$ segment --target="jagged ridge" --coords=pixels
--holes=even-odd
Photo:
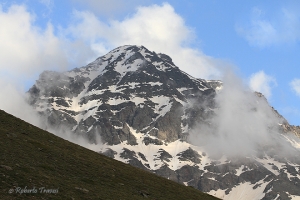
[[[174,64],[169,56],[152,52],[142,46],[122,46],[97,59],[89,65],[63,73],[49,72],[44,72],[34,86],[30,89],[31,103],[47,120],[51,126],[61,129],[70,130],[75,134],[84,136],[92,143],[98,143],[100,137],[103,144],[99,150],[106,155],[141,168],[186,185],[194,186],[196,188],[222,198],[235,198],[242,190],[251,199],[275,199],[279,195],[281,199],[289,199],[294,195],[300,195],[298,189],[300,166],[299,159],[288,160],[263,153],[258,157],[252,156],[246,158],[234,159],[224,157],[213,160],[202,147],[191,145],[185,138],[196,124],[201,124],[209,123],[209,119],[214,115],[216,93],[222,86],[221,81],[209,81],[195,78],[183,72]]]

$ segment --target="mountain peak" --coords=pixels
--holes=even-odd
[[[147,67],[149,63],[154,64],[158,70],[165,70],[172,67],[176,68],[170,57],[164,54],[157,54],[148,50],[148,49],[143,46],[127,45],[126,46],[122,46],[115,49],[111,51],[107,54],[99,58],[97,58],[103,62],[107,62],[106,70],[113,68],[117,72],[122,75],[128,72],[135,71],[143,67]]]
[[[222,88],[222,82],[195,78],[185,73],[176,67],[168,55],[153,52],[142,46],[126,45],[117,48],[84,67],[74,69],[65,73],[47,72],[43,73],[29,92],[32,99],[32,106],[36,109],[55,132],[70,132],[76,136],[85,138],[91,145],[95,144],[97,151],[121,161],[155,173],[183,184],[193,186],[201,190],[222,198],[229,197],[235,199],[245,188],[257,196],[267,199],[275,199],[280,192],[281,197],[288,194],[300,196],[299,189],[296,185],[300,181],[299,171],[300,161],[293,157],[289,161],[276,155],[272,151],[265,151],[266,146],[261,147],[259,155],[253,155],[239,160],[232,160],[224,155],[220,158],[214,158],[205,150],[206,146],[194,146],[187,139],[188,135],[194,134],[201,140],[215,134],[205,128],[219,125],[210,123],[210,119],[217,115],[218,107],[216,99],[217,91]],[[284,190],[279,190],[281,182],[286,186]],[[244,200],[254,196],[243,196]],[[290,126],[286,126],[285,130],[289,130]],[[253,108],[250,112],[257,112]]]
[[[75,69],[61,74],[57,73],[47,72],[43,73],[40,78],[29,92],[33,100],[31,101],[36,109],[46,114],[51,123],[58,127],[65,126],[72,127],[71,129],[79,134],[85,133],[92,142],[95,141],[96,126],[100,126],[97,130],[103,130],[107,135],[100,134],[103,140],[111,144],[118,144],[124,140],[128,140],[134,143],[127,133],[125,139],[117,135],[124,134],[123,128],[127,126],[126,123],[135,129],[154,136],[160,143],[173,141],[179,139],[184,139],[188,130],[188,126],[192,126],[197,117],[204,117],[208,113],[201,111],[196,115],[194,114],[195,119],[190,119],[190,122],[181,120],[182,115],[189,115],[190,110],[184,114],[183,110],[185,105],[192,99],[202,101],[205,99],[207,108],[196,108],[206,110],[213,105],[213,98],[215,94],[214,88],[207,81],[194,78],[183,72],[179,68],[175,66],[170,57],[161,53],[157,54],[142,46],[125,45],[117,48],[84,67]],[[104,130],[97,120],[102,119],[105,121],[108,117],[111,128]],[[170,116],[169,111],[178,112],[178,116]],[[108,137],[110,131],[116,132],[116,136]],[[117,120],[120,125],[121,129],[113,125]],[[177,122],[169,123],[170,117]],[[81,123],[87,123],[87,119],[91,125],[87,126]],[[47,75],[51,76],[51,78],[43,78]],[[64,116],[58,119],[57,115]]]

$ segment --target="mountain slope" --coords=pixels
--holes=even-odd
[[[213,197],[189,187],[186,187],[131,166],[117,161],[69,142],[62,139],[10,115],[0,110],[0,174],[1,178],[0,191],[0,199],[108,199],[206,199],[217,199]],[[33,192],[20,194],[18,188],[36,189],[36,193]],[[13,188],[11,195],[8,191]],[[48,195],[46,190],[53,193]],[[43,186],[45,190],[40,190]]]
[[[31,102],[37,110],[43,112],[47,117],[51,125],[60,128],[67,126],[77,134],[83,134],[92,142],[96,142],[95,135],[100,135],[102,139],[110,145],[118,144],[126,140],[134,145],[136,139],[128,133],[128,125],[137,130],[155,137],[161,142],[165,141],[171,142],[184,137],[187,132],[188,126],[195,123],[195,119],[190,118],[181,123],[181,118],[193,114],[198,118],[204,119],[210,113],[207,107],[201,107],[190,112],[187,108],[183,114],[183,105],[187,100],[202,101],[204,97],[208,107],[213,107],[211,99],[215,96],[215,91],[207,81],[193,78],[178,69],[167,55],[154,53],[143,47],[129,46],[124,46],[114,50],[83,68],[76,69],[62,74],[54,72],[47,72],[42,73],[39,80],[30,90]],[[179,113],[175,115],[170,115],[170,111]],[[150,136],[144,140],[151,140]]]
[[[62,73],[48,71],[41,74],[39,79],[29,91],[30,103],[48,122],[50,128],[86,138],[89,142],[98,145],[94,150],[118,160],[149,171],[182,184],[188,185],[221,198],[230,199],[240,198],[247,199],[291,199],[295,196],[300,196],[299,185],[300,178],[299,141],[288,132],[296,132],[297,128],[289,125],[286,120],[271,108],[261,94],[256,93],[242,98],[223,119],[218,118],[222,109],[218,100],[224,90],[221,81],[211,81],[195,78],[183,72],[174,64],[169,56],[152,52],[142,46],[122,46],[97,59],[87,66]],[[255,139],[255,151],[246,156],[234,157],[221,152],[215,157],[207,150],[218,150],[222,146],[226,146],[226,136],[230,135],[232,131],[249,133],[240,146],[238,142],[230,143],[241,147],[233,151],[240,151]],[[224,125],[223,121],[228,121],[232,118],[230,126],[236,127],[237,131]],[[229,103],[235,102],[237,97],[229,94]],[[260,139],[260,131],[269,132]],[[261,115],[267,118],[266,122],[259,119]],[[219,133],[224,134],[218,138],[213,136]],[[208,146],[206,138],[211,139]],[[246,113],[238,114],[244,109]],[[199,146],[194,140],[203,144]],[[229,139],[236,140],[233,136]],[[251,114],[250,118],[245,115]]]

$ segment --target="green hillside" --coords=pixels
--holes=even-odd
[[[73,199],[77,200],[86,199],[109,199],[113,200],[126,199],[160,199],[164,200],[169,199],[178,199],[182,200],[195,199],[217,199],[190,187],[186,187],[153,174],[109,158],[75,144],[71,143],[21,120],[0,110],[0,199],[64,199],[62,200]]]

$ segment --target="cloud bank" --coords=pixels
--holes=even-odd
[[[59,37],[54,34],[55,27],[49,22],[44,30],[35,24],[36,16],[28,11],[25,5],[13,5],[4,10],[0,5],[0,33],[1,37],[0,44],[0,82],[1,86],[0,91],[0,109],[1,109],[22,119],[32,124],[39,126],[43,123],[32,108],[27,103],[25,93],[28,88],[25,87],[28,81],[34,78],[44,70],[56,70],[60,71],[65,70],[74,63],[80,63],[80,57],[72,54],[74,48],[76,48],[76,42],[70,42],[62,37]],[[44,3],[50,5],[52,1],[41,1]],[[92,52],[87,50],[87,48],[80,48],[81,51]]]
[[[217,157],[224,155],[231,157],[232,156],[251,156],[260,154],[262,149],[265,150],[275,150],[278,155],[291,152],[290,145],[280,136],[279,124],[283,123],[283,119],[277,116],[269,105],[266,99],[255,93],[237,77],[234,73],[229,70],[222,79],[224,85],[222,90],[215,97],[217,107],[214,111],[214,116],[206,121],[206,123],[197,124],[190,133],[188,139],[193,145],[203,146],[210,156]]]
[[[50,68],[55,69],[67,67],[67,59],[63,54],[61,41],[53,34],[53,26],[49,23],[44,31],[32,24],[34,24],[35,17],[27,11],[25,6],[13,5],[5,12],[0,6],[0,35],[1,33],[0,48],[1,74],[6,73],[13,75],[17,73],[22,76],[27,75],[27,76],[35,73],[41,69],[48,69]]]

